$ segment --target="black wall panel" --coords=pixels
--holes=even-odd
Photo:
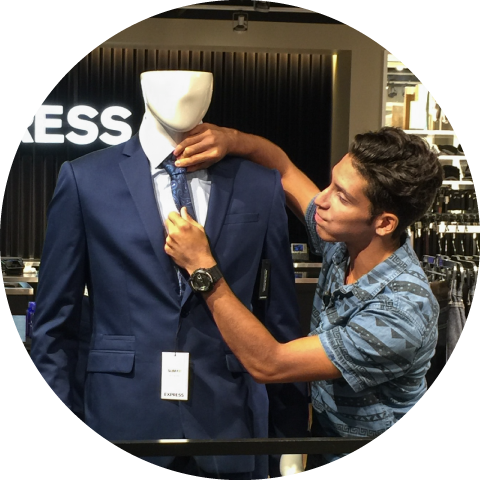
[[[66,113],[75,105],[88,105],[100,112],[113,105],[126,107],[133,115],[125,121],[131,126],[134,134],[138,131],[144,110],[139,78],[142,71],[173,69],[211,71],[214,75],[214,94],[205,121],[264,136],[282,147],[299,167],[323,189],[329,183],[332,91],[332,55],[252,52],[226,52],[100,48],[93,51],[76,65],[58,84],[44,101],[44,105],[64,105],[63,126],[54,133],[83,132],[73,129],[66,122]],[[47,208],[53,193],[58,172],[63,162],[108,146],[99,139],[88,145],[76,145],[66,139],[64,144],[21,143],[14,159],[7,184],[3,203],[0,247],[2,256],[17,256],[25,258],[40,258],[45,234]],[[290,236],[292,242],[306,242],[303,225],[290,214]],[[107,130],[100,124],[99,115],[91,120],[96,123],[101,134]],[[28,129],[34,136],[34,125]]]

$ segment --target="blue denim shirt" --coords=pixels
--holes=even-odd
[[[314,299],[310,335],[318,335],[329,358],[342,373],[342,377],[338,379],[312,382],[312,401],[317,420],[323,429],[322,435],[330,436],[376,437],[400,419],[422,396],[426,390],[425,376],[436,346],[439,306],[430,288],[429,283],[407,238],[396,252],[353,284],[345,285],[345,274],[349,259],[346,244],[324,242],[317,234],[314,221],[315,207],[312,200],[305,215],[312,250],[324,259]]]

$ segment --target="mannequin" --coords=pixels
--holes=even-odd
[[[150,162],[152,170],[158,166],[170,151],[185,138],[185,134],[201,122],[209,107],[211,101],[213,89],[213,76],[210,72],[175,71],[150,71],[141,73],[141,83],[145,106],[145,114],[139,132],[139,139],[143,149]],[[282,476],[294,474],[303,471],[303,456],[299,454],[282,455],[280,462],[280,472]],[[201,170],[193,175],[206,177],[207,170]],[[191,182],[192,173],[189,177]]]
[[[158,147],[164,149],[167,145],[171,150],[184,139],[185,133],[200,123],[207,111],[212,97],[213,85],[213,75],[209,72],[173,71],[151,71],[140,74],[142,90],[145,103],[145,115],[140,128],[139,135],[141,145],[150,161],[154,163],[158,160],[157,166],[164,158],[158,158]]]
[[[286,476],[295,474],[300,473],[304,471],[304,456],[301,454],[282,454],[280,461],[280,470],[281,476]]]
[[[278,384],[266,387],[255,382],[224,342],[202,299],[187,285],[179,296],[179,279],[175,266],[164,250],[165,236],[163,221],[175,207],[168,173],[159,167],[186,133],[201,121],[211,102],[213,79],[211,72],[155,71],[140,75],[146,111],[138,135],[121,144],[63,163],[49,210],[47,232],[41,259],[33,331],[31,357],[43,377],[64,403],[98,434],[109,440],[208,439],[307,436],[307,392],[305,384]],[[198,222],[204,225],[225,277],[230,279],[241,302],[253,308],[276,338],[285,342],[300,336],[286,213],[279,174],[234,156],[231,160],[186,175]],[[149,457],[145,460],[170,470],[201,477],[246,480],[279,476],[279,460],[269,464],[268,456],[223,455],[191,457]],[[180,399],[166,399],[163,393],[164,353],[188,354],[187,396]],[[272,260],[268,300],[259,300],[256,285],[263,258]],[[82,324],[82,302],[85,285],[89,293],[88,328]]]
[[[149,71],[141,74],[141,81],[142,91],[145,103],[145,114],[139,132],[140,143],[150,163],[159,210],[161,216],[164,222],[170,211],[177,210],[171,195],[170,178],[163,170],[159,176],[157,168],[160,164],[185,137],[185,133],[200,123],[208,109],[211,100],[213,87],[213,75],[209,72],[173,71]],[[203,225],[205,224],[211,187],[208,172],[206,170],[187,174],[187,179],[194,203],[198,221]]]

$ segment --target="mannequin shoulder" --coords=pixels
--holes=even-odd
[[[236,174],[255,175],[264,178],[265,180],[274,178],[277,171],[260,165],[242,157],[231,155],[226,155],[221,161],[213,165],[210,169],[217,169],[220,167],[226,171],[228,170]]]
[[[123,159],[130,157],[137,154],[137,152],[143,153],[143,152],[137,139],[133,138],[117,145],[101,147],[84,155],[78,157],[70,162],[75,171],[87,170],[92,168],[97,169],[103,166],[107,167],[113,164],[117,163]]]
[[[102,148],[91,152],[90,152],[75,159],[71,161],[72,167],[77,168],[84,168],[89,165],[104,160],[111,158],[118,157],[118,155],[121,155],[122,149],[119,149],[119,145]]]

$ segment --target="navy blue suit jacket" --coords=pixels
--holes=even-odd
[[[164,251],[165,233],[156,203],[148,161],[136,136],[126,143],[95,152],[62,165],[54,195],[49,208],[47,233],[41,261],[31,356],[44,378],[66,405],[82,417],[91,428],[109,440],[140,440],[170,438],[211,439],[280,436],[305,436],[307,425],[306,384],[260,385],[255,382],[224,342],[202,297],[187,289],[181,301],[177,294],[178,282],[171,258]],[[212,186],[205,229],[225,278],[239,299],[256,313],[276,338],[283,342],[301,336],[300,332],[283,192],[278,173],[238,158],[230,158],[210,167]],[[161,354],[176,349],[190,353],[190,394],[188,402],[160,400]],[[197,462],[205,471],[236,472],[255,471],[258,479],[266,473],[253,456],[198,457]],[[255,286],[261,261],[266,258],[272,261],[270,294],[267,300],[259,301]],[[85,285],[88,289],[89,313],[82,312]],[[168,468],[168,458],[149,459]]]

